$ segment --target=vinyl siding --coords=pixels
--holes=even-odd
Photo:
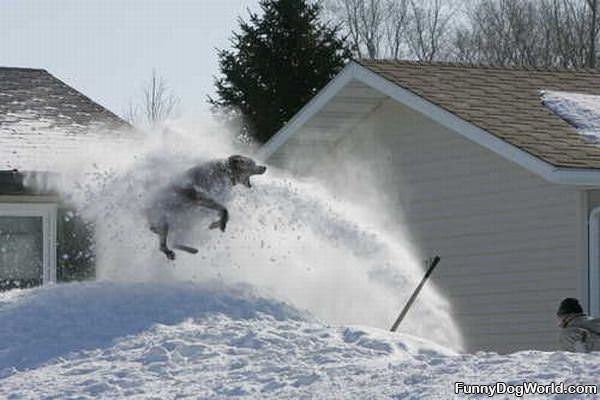
[[[509,352],[524,349],[555,350],[557,333],[555,310],[562,297],[582,295],[582,265],[584,261],[582,189],[552,184],[455,133],[388,99],[367,118],[346,135],[310,173],[318,175],[329,168],[352,171],[336,180],[326,173],[328,186],[341,194],[348,179],[379,182],[379,189],[385,193],[389,218],[388,228],[407,227],[413,241],[424,255],[441,254],[442,262],[432,278],[433,282],[452,304],[454,316],[462,330],[468,351],[487,350]],[[286,145],[276,157],[282,161],[291,150]],[[368,193],[345,193],[359,202],[361,196],[373,196]],[[357,161],[365,170],[364,174],[355,174]]]

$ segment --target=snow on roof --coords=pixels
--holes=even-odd
[[[542,103],[554,113],[577,129],[578,132],[591,142],[600,144],[600,96],[588,94],[557,91],[541,91]]]
[[[91,146],[99,138],[106,138],[131,127],[126,122],[111,112],[45,71],[40,69],[12,68],[0,67],[0,170],[11,169],[29,170],[38,169],[52,169],[52,163],[60,156],[67,157],[82,146],[83,141]]]

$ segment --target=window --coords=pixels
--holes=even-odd
[[[95,234],[94,225],[81,217],[75,209],[63,208],[59,207],[57,211],[57,269],[56,276],[57,282],[66,282],[93,279],[95,275]]]
[[[56,206],[52,204],[46,204],[0,203],[0,290],[22,287],[29,287],[56,281]]]

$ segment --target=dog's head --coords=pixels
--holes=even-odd
[[[267,167],[263,166],[257,165],[254,160],[244,156],[238,155],[228,157],[227,162],[231,176],[232,181],[234,185],[239,183],[244,185],[249,188],[251,188],[250,177],[253,175],[259,175],[265,173]]]

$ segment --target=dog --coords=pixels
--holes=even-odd
[[[171,228],[176,224],[189,221],[190,215],[189,211],[199,208],[209,209],[218,212],[220,218],[209,225],[209,229],[219,229],[224,233],[229,219],[229,213],[224,203],[228,198],[232,187],[238,184],[251,188],[250,176],[265,174],[267,168],[258,164],[250,158],[239,155],[233,155],[223,160],[215,160],[194,166],[178,177],[158,192],[147,211],[147,216],[151,231],[159,236],[159,248],[169,260],[175,259],[175,252],[167,246],[167,239]],[[175,243],[173,248],[194,254],[198,252],[197,248]]]

